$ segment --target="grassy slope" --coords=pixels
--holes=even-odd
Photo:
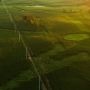
[[[44,5],[48,6],[46,5],[50,6],[54,6],[67,5],[72,5],[81,4],[85,2],[84,0],[80,1],[77,0],[73,2],[73,0],[49,0],[51,1],[47,0],[8,0],[10,1],[6,0],[4,1],[8,4],[23,4],[36,5]]]
[[[87,33],[87,32],[80,29],[76,24],[63,22],[55,20],[55,18],[52,22],[52,17],[50,17],[51,14],[52,16],[52,10],[51,12],[46,10],[47,13],[45,14],[41,14],[42,17],[40,17],[45,25],[46,28],[43,28],[42,32],[36,33],[39,31],[29,32],[22,32],[23,35],[25,40],[28,45],[32,49],[34,54],[36,53],[36,55],[34,57],[37,67],[42,74],[46,73],[46,75],[50,83],[53,90],[73,90],[71,89],[80,90],[80,89],[85,90],[85,89],[89,90],[90,86],[89,84],[90,78],[89,62],[90,56],[89,58],[90,50],[89,46],[90,40],[88,39],[83,41],[77,42],[69,41],[65,41],[63,38],[64,35],[71,33]],[[36,85],[37,81],[37,79],[33,79],[33,69],[31,69],[28,72],[29,67],[28,63],[25,60],[25,54],[23,46],[17,40],[17,35],[12,32],[0,31],[1,33],[0,38],[1,36],[0,42],[1,48],[0,52],[1,62],[1,77],[3,76],[4,79],[1,79],[3,84],[1,90],[18,90],[22,89],[23,90],[34,87],[33,85]],[[16,16],[20,15],[19,17],[23,15],[18,13],[17,14],[18,9],[14,12],[12,11],[16,10],[13,8],[11,9],[15,19],[17,19]],[[43,12],[42,11],[42,10],[38,12],[34,12],[38,10],[35,10],[33,9],[32,11],[28,10],[24,12],[28,13],[26,12],[32,12],[33,15],[37,15]],[[2,17],[1,19],[5,24],[8,19],[2,20]],[[10,21],[6,28],[9,29],[8,26],[10,23]],[[19,30],[24,31],[24,29],[22,28]],[[56,15],[54,13],[54,17],[58,17]],[[37,88],[35,88],[31,90],[37,90]],[[16,23],[19,25],[22,23],[20,21],[20,24]],[[26,27],[26,26],[23,22],[23,25],[25,25],[25,29]],[[4,26],[0,24],[1,25],[0,27]],[[28,83],[30,83],[30,84],[28,86]],[[67,13],[65,16],[68,15]],[[5,56],[5,57],[3,56],[4,54]],[[7,84],[5,83],[6,81],[7,83]],[[30,88],[29,86],[31,84]],[[48,17],[49,15],[49,18],[46,17]],[[22,27],[22,26],[18,26],[21,27]],[[28,79],[24,79],[25,78],[26,78]],[[22,81],[23,78],[24,80]],[[44,20],[43,18],[44,16]],[[57,22],[57,26],[56,24]],[[8,48],[7,46],[8,44]],[[31,68],[31,64],[30,67]],[[13,71],[14,69],[14,73]],[[7,77],[6,75],[7,73]]]

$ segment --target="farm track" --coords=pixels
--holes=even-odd
[[[15,33],[17,33],[19,38],[19,40],[23,45],[26,50],[26,60],[27,60],[31,61],[29,62],[33,64],[32,65],[34,69],[34,70],[37,75],[39,79],[39,84],[41,84],[41,82],[43,86],[42,89],[45,90],[52,90],[49,84],[48,80],[47,79],[43,80],[45,79],[42,79],[41,73],[40,75],[39,71],[36,66],[33,60],[30,52],[33,52],[30,50],[32,49],[28,50],[28,46],[26,44],[22,34],[21,33],[18,29],[16,24],[14,20],[12,15],[8,9],[7,5],[5,4],[4,0],[2,0],[2,4],[5,10],[9,17],[11,22],[13,25]],[[41,90],[40,86],[41,87],[40,85],[39,85],[39,90]],[[45,82],[46,82],[48,82],[47,84],[49,85],[46,85]],[[11,31],[13,30],[8,30],[7,28],[7,31]],[[3,30],[5,30],[4,28]],[[29,46],[29,48],[30,48],[30,47]],[[49,87],[48,88],[48,86],[49,86]]]

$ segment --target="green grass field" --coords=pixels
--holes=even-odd
[[[90,90],[90,24],[89,26],[90,22],[89,12],[81,11],[76,12],[72,13],[63,11],[63,12],[58,11],[62,8],[44,7],[38,7],[28,6],[21,4],[22,5],[18,5],[14,4],[16,5],[9,5],[7,6],[14,20],[18,30],[20,31],[24,41],[27,46],[30,53],[37,69],[41,76],[43,81],[47,88],[47,90]],[[22,41],[19,40],[19,36],[17,32],[14,29],[13,24],[10,20],[10,19],[3,6],[1,4],[0,9],[0,90],[39,90],[39,83],[37,74],[34,69],[32,63],[27,59],[26,61],[26,53],[25,48],[23,45]],[[42,86],[42,81],[41,84]]]

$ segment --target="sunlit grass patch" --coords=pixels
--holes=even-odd
[[[66,40],[70,40],[79,41],[89,38],[89,35],[87,34],[69,34],[65,36],[64,39]]]

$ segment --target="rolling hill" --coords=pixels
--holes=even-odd
[[[47,7],[47,5],[51,6],[55,6],[66,5],[73,5],[82,4],[86,1],[84,0],[79,0],[81,1],[77,0],[73,1],[75,0],[3,0],[8,4],[24,4],[37,5],[46,5]]]

